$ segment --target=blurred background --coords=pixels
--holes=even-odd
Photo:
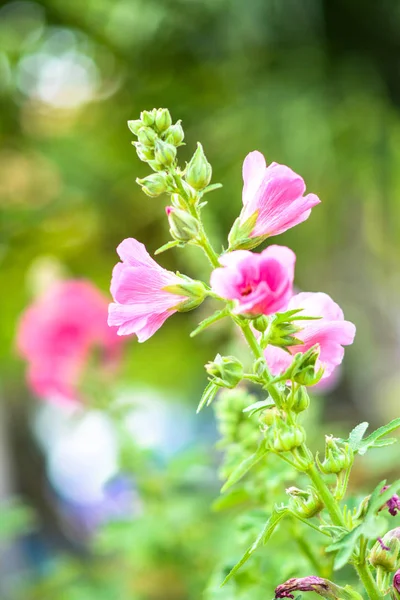
[[[145,243],[151,253],[169,238],[163,198],[146,198],[134,180],[148,174],[148,167],[138,160],[126,122],[145,109],[168,106],[174,120],[182,119],[188,145],[180,150],[181,162],[190,158],[199,139],[213,168],[213,182],[224,187],[210,195],[205,215],[213,242],[220,248],[241,206],[241,165],[248,151],[261,150],[268,161],[284,162],[304,177],[308,188],[323,200],[307,222],[281,236],[278,242],[291,246],[298,255],[296,282],[300,290],[329,292],[359,330],[334,387],[315,399],[319,422],[331,421],[332,434],[346,432],[361,419],[377,425],[399,415],[400,172],[400,4],[395,0],[336,0],[175,0],[2,1],[0,11],[0,497],[3,503],[0,530],[0,598],[82,600],[86,599],[198,599],[210,577],[226,522],[209,507],[218,494],[216,432],[211,410],[196,418],[194,412],[206,381],[203,364],[232,343],[232,331],[224,324],[190,341],[188,335],[208,309],[173,317],[144,346],[128,339],[120,372],[112,392],[119,408],[106,413],[97,405],[76,420],[67,409],[35,400],[25,382],[25,365],[15,351],[16,326],[23,309],[55,279],[62,277],[85,278],[108,294],[111,271],[117,259],[115,247],[130,235]],[[209,271],[198,250],[172,250],[160,257],[161,265],[196,277]],[[356,477],[364,485],[382,474],[382,454],[359,465]],[[123,525],[117,520],[97,536],[98,526],[121,514],[138,516]],[[124,427],[123,464],[133,476],[126,477],[114,429]],[[385,462],[388,472],[399,470],[399,450],[392,451]],[[114,569],[112,554],[123,537],[124,550]]]

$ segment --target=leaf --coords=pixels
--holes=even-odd
[[[333,525],[321,525],[319,530],[326,531],[330,534],[334,541],[335,542],[342,538],[344,535],[348,533],[347,529],[345,527]]]
[[[220,183],[216,183],[208,186],[203,190],[202,195],[213,191],[219,189],[223,187],[224,186]]]
[[[214,501],[212,505],[212,509],[217,512],[235,507],[249,501],[249,494],[245,489],[241,488],[237,488],[232,490],[227,494],[218,498]]]
[[[242,412],[245,413],[250,413],[249,417],[261,410],[271,408],[275,406],[274,402],[268,399],[267,399],[265,400],[258,401],[252,404],[245,408]]]
[[[233,485],[239,481],[251,468],[260,461],[262,457],[266,455],[269,450],[265,446],[263,443],[258,447],[257,451],[242,461],[233,471],[221,489],[221,493],[223,493]]]
[[[190,333],[190,337],[194,337],[205,329],[210,326],[214,323],[228,315],[228,312],[226,308],[215,312],[214,314],[200,322],[196,329]]]
[[[205,405],[209,406],[215,397],[218,391],[219,387],[212,382],[209,382],[204,391],[196,412],[198,414],[202,409]]]
[[[183,247],[183,244],[177,240],[173,240],[168,242],[156,250],[154,253],[156,255],[160,254],[176,246],[179,246]]]
[[[369,448],[378,447],[381,445],[380,439],[400,427],[400,418],[396,418],[386,425],[379,428],[372,433],[360,443],[359,447],[358,452],[361,455],[365,454]]]
[[[362,534],[361,524],[354,529],[350,532],[347,533],[340,539],[326,548],[326,552],[330,552],[339,551],[335,559],[335,571],[343,567],[348,561],[354,550],[358,540]]]
[[[352,449],[356,452],[358,449],[360,445],[360,443],[370,423],[366,422],[362,422],[354,428],[351,432],[349,436],[349,443]]]
[[[288,512],[288,508],[278,508],[276,506],[270,517],[265,524],[263,529],[250,547],[246,551],[238,563],[233,567],[221,585],[222,588],[231,578],[243,565],[260,546],[266,544],[274,532],[279,523]]]

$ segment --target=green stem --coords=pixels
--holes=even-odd
[[[264,359],[264,353],[257,340],[257,339],[249,325],[246,323],[238,323],[243,332],[244,336],[250,347],[256,359]]]
[[[335,500],[317,468],[314,462],[307,472],[307,473],[329,513],[333,523],[338,526],[347,527],[342,513],[338,504]]]
[[[367,593],[370,600],[382,600],[383,596],[380,592],[369,568],[366,562],[361,564],[354,564],[359,576],[362,583]]]

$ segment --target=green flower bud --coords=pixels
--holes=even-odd
[[[143,126],[144,125],[148,127],[152,127],[154,125],[155,121],[155,114],[156,112],[154,108],[152,111],[142,111],[140,115]]]
[[[206,158],[201,144],[197,143],[197,149],[194,154],[187,167],[185,176],[186,180],[191,186],[197,190],[203,190],[210,183],[212,172],[212,168]]]
[[[183,129],[181,125],[181,121],[178,121],[176,124],[171,126],[166,133],[165,141],[168,143],[175,145],[173,146],[178,146],[182,144],[184,137],[184,133]]]
[[[143,124],[141,120],[139,119],[135,120],[129,120],[128,123],[127,123],[130,130],[134,135],[137,135],[140,128],[143,127]]]
[[[301,517],[306,519],[311,518],[320,512],[324,507],[324,505],[314,489],[309,487],[306,492],[295,487],[291,487],[286,490],[286,493],[291,497],[290,504],[293,511]]]
[[[171,126],[172,122],[171,116],[168,110],[169,109],[158,109],[157,111],[156,109],[155,120],[155,124],[157,128],[161,133],[165,131]]]
[[[337,474],[344,470],[349,468],[354,463],[354,453],[351,447],[347,442],[343,442],[339,439],[332,436],[326,436],[325,458],[322,464],[319,465],[322,471],[326,474]]]
[[[187,312],[199,306],[204,300],[207,294],[207,290],[203,283],[185,276],[181,274],[177,273],[181,280],[179,284],[170,285],[163,288],[165,291],[182,296],[186,296],[187,298],[175,307],[178,312]]]
[[[214,361],[207,363],[205,367],[207,372],[212,378],[209,380],[222,387],[233,388],[243,379],[243,367],[239,360],[231,356],[224,357],[219,354],[218,353],[214,360]]]
[[[276,408],[271,408],[265,410],[260,413],[259,417],[259,421],[262,426],[266,426],[268,427],[272,426],[276,419],[279,414]]]
[[[253,325],[256,330],[260,332],[264,332],[267,328],[269,324],[269,320],[267,316],[262,315],[253,320]]]
[[[296,354],[292,363],[286,372],[284,376],[289,379],[301,385],[312,386],[319,382],[324,372],[322,367],[316,372],[316,363],[318,359],[320,351],[320,346],[317,344],[304,353],[298,353]]]
[[[275,452],[285,452],[290,451],[302,445],[305,440],[305,431],[301,426],[295,425],[290,425],[279,416],[276,416],[273,424],[267,431],[267,443]]]
[[[145,146],[152,147],[154,146],[155,142],[157,139],[157,135],[152,128],[148,127],[141,127],[138,132],[138,138],[139,142]]]
[[[157,172],[163,170],[163,165],[155,160],[148,160],[147,162],[150,167],[151,167],[153,171]]]
[[[142,191],[147,195],[151,197],[156,197],[163,193],[167,191],[168,187],[166,183],[166,173],[154,173],[142,179],[137,178],[136,181],[142,188]]]
[[[309,407],[310,401],[309,396],[305,387],[301,386],[300,388],[293,393],[293,389],[290,392],[285,405],[289,411],[290,410],[298,414],[304,411]]]
[[[172,145],[161,140],[157,139],[155,143],[155,157],[156,161],[166,167],[172,165],[175,160],[177,152],[175,146]]]
[[[153,159],[154,159],[154,151],[149,148],[145,146],[144,146],[138,142],[134,142],[133,145],[135,146],[139,159],[143,161],[143,162],[147,162]]]
[[[167,206],[166,211],[170,227],[170,232],[172,237],[178,241],[187,242],[196,238],[199,232],[199,225],[198,220],[186,211],[171,206]]]
[[[375,568],[379,568],[386,572],[393,572],[398,568],[400,545],[400,540],[395,537],[390,537],[386,534],[381,541],[380,538],[373,547],[370,552],[369,560]]]

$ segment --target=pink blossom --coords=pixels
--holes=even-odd
[[[211,276],[211,286],[213,291],[221,297],[235,301],[236,305],[235,312],[254,315],[261,314],[267,315],[278,311],[286,306],[292,294],[294,274],[295,255],[288,247],[272,245],[259,254],[244,250],[239,250],[227,253],[220,258],[220,263],[225,266],[214,270]]]
[[[182,285],[182,278],[158,265],[148,253],[144,245],[132,238],[127,238],[118,246],[117,251],[122,261],[114,267],[111,284],[111,291],[114,301],[109,307],[108,325],[118,327],[118,335],[136,334],[140,343],[149,338],[160,328],[167,318],[176,312],[181,303],[187,301],[189,294],[185,295],[177,293],[173,293],[165,288]]]
[[[272,162],[267,168],[263,155],[257,150],[248,154],[244,161],[243,168],[243,207],[239,221],[244,222],[255,213],[257,213],[255,225],[248,237],[264,237],[278,235],[309,218],[312,207],[321,202],[315,194],[308,194],[304,197],[305,189],[304,180],[287,166]]]
[[[101,351],[100,359],[104,365],[111,365],[119,358],[121,341],[107,325],[107,298],[89,282],[73,280],[57,283],[27,309],[22,316],[18,327],[16,344],[19,354],[28,361],[27,381],[32,391],[40,397],[50,400],[61,401],[77,401],[79,381],[92,351],[96,348]]]
[[[267,362],[272,373],[276,375],[283,373],[289,366],[292,360],[291,356],[299,352],[304,353],[317,343],[320,347],[320,353],[316,368],[323,366],[325,370],[323,378],[329,377],[337,366],[342,362],[344,354],[343,346],[352,344],[354,339],[356,330],[354,324],[345,320],[343,313],[339,306],[325,293],[299,293],[291,298],[285,310],[302,309],[300,316],[322,317],[318,320],[302,321],[297,322],[304,329],[296,334],[296,338],[302,340],[304,344],[288,347],[290,354],[281,348],[272,346],[268,346],[265,352]]]
[[[400,594],[400,569],[396,571],[396,572],[393,579],[393,587],[398,594]]]

